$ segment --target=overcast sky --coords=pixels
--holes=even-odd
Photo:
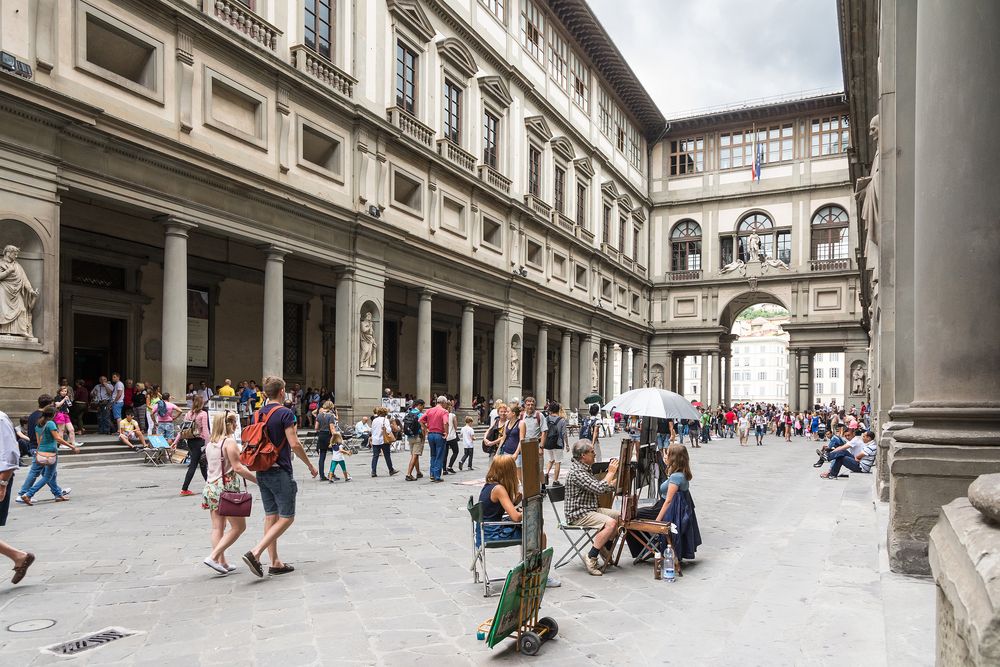
[[[752,99],[815,90],[843,90],[835,0],[588,0],[594,11],[666,118],[677,117],[681,112],[711,106],[735,104]]]

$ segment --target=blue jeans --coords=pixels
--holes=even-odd
[[[114,430],[112,423],[111,405],[109,404],[98,407],[98,432],[101,434],[113,434]]]
[[[27,493],[38,477],[44,471],[45,467],[38,464],[33,460],[29,469],[27,476],[18,493],[19,496]]]
[[[377,473],[377,466],[380,456],[384,456],[388,470],[391,473],[394,469],[392,462],[390,453],[391,445],[387,444],[380,445],[372,445],[372,454],[371,471],[373,475]]]
[[[656,437],[656,445],[658,450],[666,448],[669,441],[669,433],[664,434],[658,433]]]
[[[157,434],[164,436],[168,443],[172,443],[175,437],[175,428],[173,422],[159,422],[157,428]]]
[[[57,463],[46,466],[38,466],[42,469],[39,477],[24,495],[31,498],[44,486],[48,485],[54,497],[58,498],[63,495],[63,490],[59,487],[56,479],[57,475]]]
[[[845,467],[854,472],[862,472],[859,462],[851,456],[849,451],[844,452],[837,452],[837,456],[831,458],[831,466],[829,472],[829,477],[834,477],[839,476],[841,467]]]
[[[441,479],[447,449],[443,435],[439,433],[429,433],[427,438],[430,448],[431,459],[430,464],[430,475],[432,479]]]
[[[112,412],[114,419],[114,423],[117,424],[121,420],[124,404],[123,402],[117,402],[112,404]]]

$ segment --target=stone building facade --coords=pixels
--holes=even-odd
[[[0,243],[18,245],[21,263],[38,292],[33,337],[1,337],[0,403],[16,414],[63,376],[89,378],[113,371],[156,382],[178,396],[187,382],[283,375],[288,381],[332,388],[346,412],[370,410],[386,387],[423,395],[456,389],[464,406],[477,394],[507,398],[533,392],[575,406],[591,391],[632,381],[607,361],[616,344],[642,375],[649,331],[648,144],[663,128],[664,120],[583,1],[470,2],[391,0],[367,3],[260,0],[0,0],[1,49],[31,73],[0,72],[0,174]],[[614,222],[610,229],[599,224],[608,207]]]
[[[841,93],[726,110],[670,121],[661,142],[654,145],[650,165],[650,196],[652,200],[650,246],[659,250],[651,256],[651,381],[663,377],[665,387],[690,389],[684,377],[685,357],[700,357],[700,376],[711,390],[701,399],[713,405],[732,402],[732,327],[738,314],[751,305],[770,302],[789,311],[791,320],[782,327],[788,335],[789,406],[796,410],[811,408],[815,354],[843,352],[845,377],[855,370],[867,374],[867,341],[861,328],[856,255],[858,233],[856,210],[848,176],[848,108]],[[865,390],[846,396],[845,405],[857,406],[868,396]]]
[[[952,3],[935,0],[840,1],[838,5],[845,81],[852,123],[851,176],[863,205],[859,266],[866,327],[872,339],[873,407],[881,435],[877,473],[881,499],[889,503],[888,551],[892,568],[904,572],[928,573],[928,536],[946,503],[965,496],[972,481],[982,474],[1000,472],[1000,352],[996,333],[1000,323],[1000,285],[994,265],[1000,250],[1000,174],[993,163],[1000,145],[996,122],[1000,53],[993,47],[1000,24],[1000,6],[986,0]],[[965,555],[977,564],[985,550],[977,546]],[[954,554],[963,553],[971,545],[954,543]],[[970,600],[984,591],[961,591]],[[957,658],[957,653],[944,657],[941,665]],[[939,562],[943,569],[955,564],[946,559]],[[953,587],[946,592],[957,605]]]

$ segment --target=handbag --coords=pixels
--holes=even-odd
[[[382,431],[383,429],[383,444],[392,444],[396,442],[396,437],[393,433],[391,429],[386,429],[383,423]]]
[[[217,513],[221,516],[230,517],[246,517],[250,516],[252,508],[252,495],[246,491],[246,482],[244,478],[243,483],[243,491],[222,491],[219,496]],[[222,447],[220,447],[220,454],[222,461],[222,470],[225,470],[224,439]],[[223,485],[225,485],[226,475],[224,471],[222,477]]]
[[[35,461],[38,465],[45,466],[54,465],[57,461],[57,453],[53,452],[48,452],[36,451],[35,456]]]
[[[189,412],[188,415],[191,419],[186,419],[182,422],[180,430],[180,438],[186,440],[200,438],[201,436],[197,418],[194,414]]]

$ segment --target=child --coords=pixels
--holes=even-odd
[[[464,447],[464,452],[461,460],[459,463],[459,471],[463,470],[463,464],[468,459],[468,470],[473,470],[472,466],[472,462],[474,443],[475,439],[474,434],[473,421],[472,417],[465,417],[465,424],[461,430],[461,437]]]
[[[55,422],[59,429],[60,434],[65,439],[72,444],[76,444],[74,427],[71,420],[70,413],[73,403],[69,387],[64,385],[59,388],[54,404],[56,409]]]
[[[329,475],[330,481],[335,481],[339,479],[335,472],[338,465],[343,469],[344,477],[344,481],[353,481],[347,471],[344,456],[346,449],[342,450],[343,440],[342,434],[338,432],[333,432],[331,436],[330,444],[331,450],[330,454],[331,460]]]

